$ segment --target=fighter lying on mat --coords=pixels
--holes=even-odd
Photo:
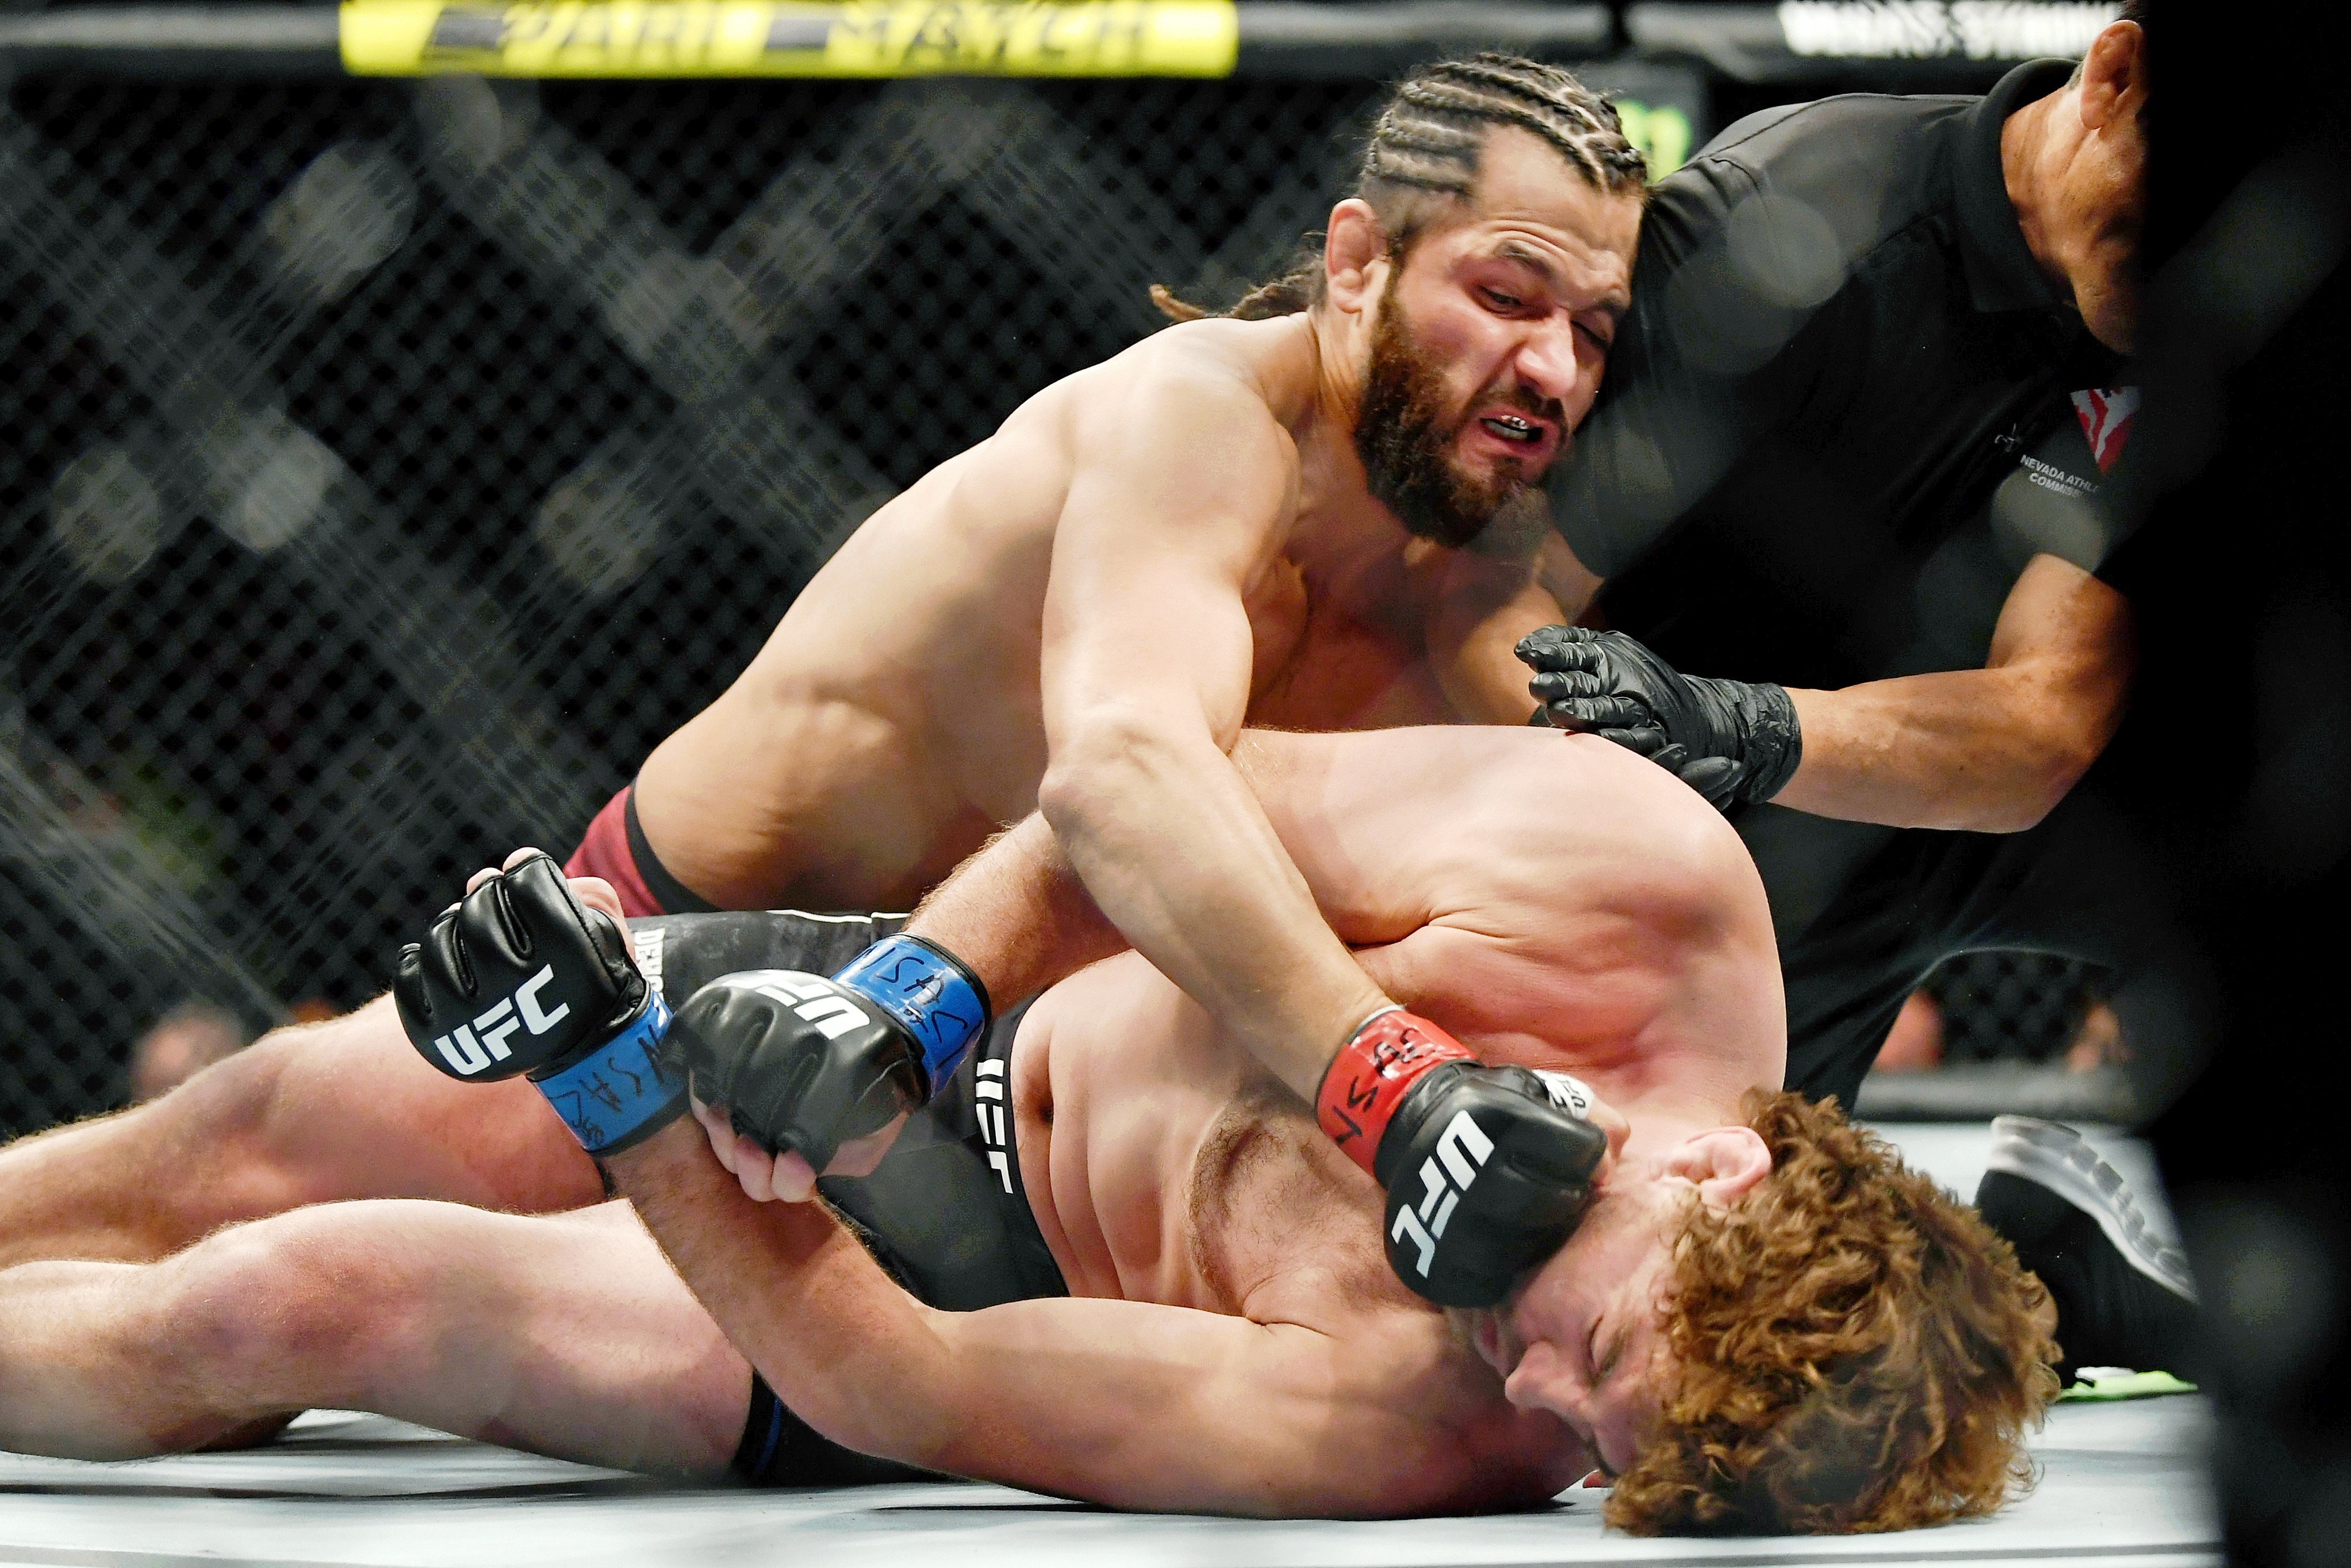
[[[1353,1028],[1384,999],[1327,928],[1222,754],[1244,724],[1320,730],[1466,719],[1521,723],[1531,707],[1512,642],[1559,613],[1531,580],[1538,480],[1593,400],[1638,230],[1642,165],[1607,107],[1557,68],[1492,57],[1416,72],[1374,131],[1359,196],[1333,209],[1321,278],[1275,319],[1183,324],[1038,394],[984,444],[943,465],[866,522],[803,591],[760,656],[720,700],[664,743],[591,829],[574,867],[613,881],[631,913],[723,904],[900,910],[996,830],[1046,802],[1090,888],[1127,936],[1264,1052],[1290,1052],[1281,1075],[1304,1092]],[[435,1197],[521,1211],[572,1208],[601,1196],[596,1170],[524,1084],[474,1098],[420,1068],[380,1005],[312,1033],[279,1033],[146,1110],[49,1134],[0,1158],[0,1261],[47,1256],[153,1258],[232,1221],[338,1197]],[[990,974],[1008,1000],[1034,988],[999,967]]]
[[[2051,1387],[2034,1287],[1970,1214],[1828,1112],[1777,1092],[1785,1045],[1770,919],[1753,868],[1720,816],[1656,767],[1601,740],[1483,727],[1320,737],[1253,733],[1234,754],[1321,908],[1381,983],[1493,1060],[1573,1070],[1597,1092],[1614,1153],[1583,1228],[1497,1312],[1445,1315],[1401,1290],[1376,1249],[1377,1188],[1169,982],[1128,953],[1061,983],[961,1068],[869,1179],[826,1182],[883,1267],[821,1207],[751,1203],[685,1120],[613,1158],[611,1166],[705,1306],[795,1411],[755,1395],[747,1368],[622,1208],[534,1219],[431,1202],[330,1204],[232,1228],[159,1264],[37,1263],[0,1272],[0,1419],[9,1444],[107,1457],[197,1443],[278,1410],[355,1405],[511,1444],[631,1468],[715,1472],[728,1454],[785,1484],[857,1473],[833,1442],[919,1465],[1133,1506],[1299,1514],[1391,1514],[1534,1505],[1599,1461],[1622,1471],[1610,1517],[1637,1530],[1891,1528],[1990,1508],[2023,1472],[2019,1437]],[[559,880],[542,859],[468,894],[459,928],[484,1006],[511,966],[507,909],[532,929],[535,964],[565,965],[532,998],[598,1021],[569,966],[580,942],[544,915]],[[633,931],[681,1004],[716,963],[757,962],[761,915],[651,919]],[[742,1013],[767,1002],[733,980],[680,1011],[709,1061],[744,1045]],[[942,890],[1052,851],[1031,821]],[[517,1054],[560,1043],[564,1022],[504,1038]],[[617,915],[609,889],[582,882],[582,895]],[[1499,1153],[1477,1179],[1511,1179]]]

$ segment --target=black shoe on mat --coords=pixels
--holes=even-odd
[[[2021,1263],[2040,1278],[2058,1309],[2059,1377],[2069,1385],[2084,1366],[2116,1366],[2146,1371],[2173,1367],[2194,1315],[2195,1293],[2185,1256],[2157,1234],[2119,1174],[2074,1130],[2043,1119],[2010,1115],[1995,1118],[1988,1166],[1974,1202],[1984,1221],[2013,1245]]]

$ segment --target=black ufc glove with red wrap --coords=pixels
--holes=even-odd
[[[1528,689],[1543,705],[1533,722],[1594,734],[1651,758],[1717,806],[1768,800],[1784,788],[1802,760],[1802,733],[1792,701],[1782,685],[1682,675],[1637,640],[1620,632],[1553,625],[1527,635],[1516,647],[1516,656],[1538,672]]]
[[[660,1050],[670,1015],[660,996],[641,976],[623,934],[609,917],[579,903],[553,859],[538,852],[485,881],[436,919],[424,942],[402,947],[392,987],[407,1037],[428,1063],[449,1076],[479,1082],[528,1075],[590,1155],[610,1155],[649,1137],[686,1108],[684,1077],[663,1064]]]
[[[1561,1074],[1480,1064],[1442,1029],[1397,1007],[1377,1013],[1358,1030],[1327,1071],[1316,1101],[1322,1128],[1386,1190],[1386,1249],[1391,1266],[1409,1289],[1441,1306],[1484,1307],[1499,1303],[1520,1276],[1555,1253],[1573,1233],[1592,1197],[1592,1180],[1608,1149],[1605,1134],[1579,1113],[1589,1103],[1579,1084]]]

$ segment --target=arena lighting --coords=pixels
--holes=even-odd
[[[339,8],[272,6],[63,8],[0,19],[0,56],[25,68],[65,68],[152,76],[199,76],[228,69],[274,76],[477,74],[521,77],[1207,77],[1268,75],[1343,78],[1399,68],[1433,50],[1498,47],[1554,58],[1583,58],[1607,51],[1616,40],[1608,5],[1463,0],[1340,6],[1204,0],[1076,0],[1044,5],[988,0],[888,0],[869,4],[818,5],[758,0],[539,0],[515,5],[426,0],[351,0]]]
[[[1913,72],[1931,74],[1968,64],[2079,55],[2121,7],[2097,0],[1786,0],[1776,5],[1636,3],[1625,8],[1626,40],[1644,54],[1696,57],[1737,80],[1765,82],[1813,78],[1840,68],[1865,68],[1870,84],[1879,89]]]
[[[66,7],[0,18],[0,57],[17,66],[172,77],[234,71],[277,77],[463,73],[527,78],[737,77],[1346,77],[1395,70],[1432,51],[1491,47],[1554,58],[1585,59],[1610,52],[1620,37],[1609,5],[1502,0],[1405,0],[1343,5],[1237,0],[1068,0],[1049,5],[998,0],[861,0],[827,5],[787,0],[531,0],[503,5],[478,0],[348,0],[342,6]],[[1634,4],[1624,10],[1622,40],[1649,60],[1698,60],[1735,79],[1777,83],[1855,71],[1927,80],[1980,74],[1988,64],[2078,52],[2116,11],[2102,0],[1789,0],[1778,5]]]

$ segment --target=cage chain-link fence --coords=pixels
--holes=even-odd
[[[1939,964],[1922,988],[1939,1008],[1942,1018],[1942,1061],[1951,1065],[2010,1061],[2042,1065],[2058,1063],[2081,1039],[2087,1016],[2105,997],[2106,970],[2055,955],[2011,951],[1980,951],[1957,955]]]
[[[119,1101],[128,1043],[175,1004],[203,998],[257,1030],[298,1009],[346,1009],[381,988],[393,950],[475,866],[524,841],[562,852],[654,743],[724,688],[827,552],[883,500],[992,429],[1021,398],[1159,326],[1144,286],[1226,299],[1270,269],[1325,211],[1376,86],[1367,82],[569,84],[507,82],[156,85],[34,77],[10,85],[0,126],[0,507],[12,548],[1,618],[0,1134]]]
[[[0,457],[0,496],[12,541],[0,697],[7,983],[0,988],[0,1128],[18,1132],[118,1097],[127,1042],[175,1002],[209,998],[258,1029],[307,1001],[341,1009],[378,988],[396,944],[482,859],[528,841],[562,852],[654,743],[722,689],[839,538],[891,494],[987,432],[1023,397],[1158,326],[1145,286],[1232,296],[1322,214],[1372,84],[134,84],[49,78],[15,83],[0,120],[0,413],[14,438]]]

